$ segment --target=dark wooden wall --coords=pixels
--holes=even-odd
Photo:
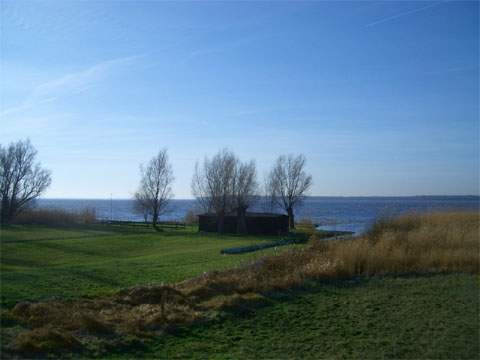
[[[279,214],[280,215],[271,215],[267,216],[263,215],[259,216],[251,215],[247,215],[246,219],[247,231],[248,234],[277,235],[288,233],[288,216]],[[210,214],[199,215],[199,230],[207,232],[217,232],[217,216]],[[224,231],[227,233],[236,233],[237,229],[237,217],[233,215],[226,215],[224,223]]]

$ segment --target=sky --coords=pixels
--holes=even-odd
[[[192,198],[190,186],[195,163],[227,146],[243,160],[255,159],[261,183],[278,155],[304,153],[307,159],[307,169],[315,182],[309,194],[331,196],[479,194],[479,2],[445,1],[265,2],[17,1],[0,1],[0,145],[28,137],[36,148],[42,165],[52,171],[52,184],[44,196],[54,198],[130,198],[139,184],[139,165],[167,147],[175,177],[174,198]]]

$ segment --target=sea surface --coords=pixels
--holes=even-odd
[[[296,220],[307,218],[311,219],[320,229],[352,231],[356,233],[360,233],[368,229],[374,221],[380,217],[397,215],[412,212],[419,213],[433,211],[464,210],[480,210],[480,197],[476,196],[417,196],[413,197],[307,197],[302,206],[296,210]],[[86,208],[94,208],[98,219],[107,220],[118,220],[143,221],[142,215],[135,213],[133,206],[133,200],[85,199],[38,199],[36,206],[43,208],[57,208],[69,211],[80,211]],[[189,210],[199,211],[195,200],[178,200],[171,201],[167,212],[159,220],[183,220]],[[250,211],[269,211],[261,200],[257,205],[253,207]],[[281,212],[278,208],[273,210]]]

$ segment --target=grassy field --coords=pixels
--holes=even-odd
[[[219,255],[222,248],[250,245],[274,239],[273,237],[240,237],[232,235],[199,234],[193,226],[182,229],[167,229],[161,232],[157,232],[148,228],[127,226],[96,225],[73,228],[56,228],[37,226],[13,226],[2,229],[0,234],[1,248],[1,304],[8,307],[21,300],[38,300],[53,297],[62,298],[99,295],[107,294],[122,288],[135,285],[166,282],[176,282],[212,270],[219,270],[238,265],[246,260],[273,253],[272,249],[240,255]]]
[[[430,277],[376,278],[366,280],[325,283],[311,283],[307,291],[297,291],[278,298],[272,298],[270,305],[257,309],[250,314],[233,315],[210,324],[182,329],[176,333],[151,342],[142,349],[122,354],[111,354],[111,358],[130,358],[135,357],[193,359],[355,359],[478,359],[479,350],[478,304],[479,278],[472,275],[438,275]]]
[[[92,225],[73,228],[26,226],[12,226],[1,230],[2,348],[5,356],[35,357],[40,356],[123,358],[216,358],[220,359],[265,358],[410,358],[479,359],[479,219],[477,213],[453,213],[421,216],[407,216],[379,223],[365,236],[351,240],[321,241],[322,234],[313,235],[307,245],[293,245],[238,255],[220,255],[220,249],[256,244],[277,239],[272,237],[243,237],[231,235],[199,234],[194,227],[157,231],[142,227],[114,225]],[[36,300],[32,302],[15,304],[23,300]]]

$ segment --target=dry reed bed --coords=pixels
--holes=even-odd
[[[91,224],[97,222],[95,209],[91,208],[87,208],[74,212],[53,208],[34,208],[32,209],[28,209],[15,216],[12,224],[33,225],[47,225],[54,226],[86,224]]]
[[[245,309],[267,301],[269,293],[301,286],[308,280],[323,279],[335,279],[388,274],[457,272],[479,273],[479,244],[480,222],[479,213],[469,212],[452,212],[421,215],[407,215],[394,219],[378,221],[365,236],[349,240],[320,241],[313,234],[308,246],[267,257],[242,267],[219,272],[206,273],[199,277],[169,286],[160,285],[136,287],[123,290],[114,296],[94,299],[83,299],[75,301],[56,301],[32,303],[22,302],[3,314],[25,327],[13,340],[10,349],[17,354],[35,354],[56,351],[77,351],[93,345],[104,350],[125,345],[125,338],[136,341],[162,332],[174,330],[176,326],[207,320],[217,311]]]

